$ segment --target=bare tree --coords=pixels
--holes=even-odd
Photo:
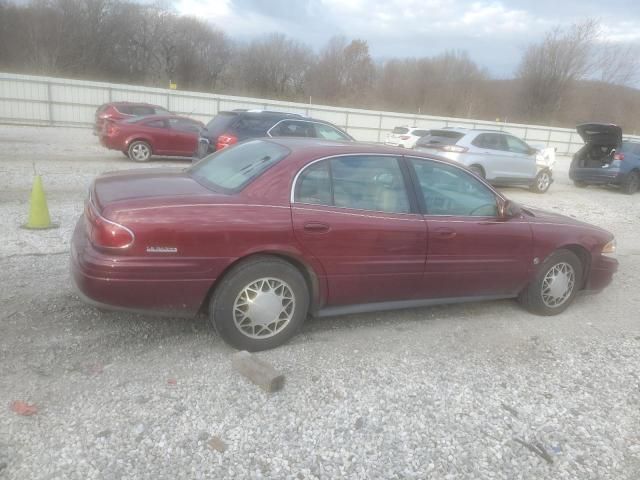
[[[610,41],[606,41],[596,46],[595,62],[595,66],[599,73],[598,77],[601,82],[619,85],[634,85],[640,77],[640,49],[637,45],[616,43]]]
[[[535,121],[549,121],[559,109],[563,98],[572,84],[586,76],[592,67],[592,59],[590,55],[599,33],[599,27],[596,20],[588,20],[579,24],[575,24],[565,31],[555,28],[547,34],[542,42],[528,47],[524,55],[518,70],[518,77],[522,86],[521,102],[526,116]]]

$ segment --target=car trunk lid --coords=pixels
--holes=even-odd
[[[590,123],[578,125],[576,128],[577,132],[582,138],[584,142],[590,144],[616,147],[622,143],[622,128],[613,124],[604,124]]]
[[[210,195],[215,193],[194,180],[183,168],[148,168],[106,173],[95,179],[91,194],[94,205],[101,211],[108,205],[116,202],[149,198],[185,196]]]

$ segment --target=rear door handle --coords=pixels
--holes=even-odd
[[[304,231],[310,233],[326,233],[330,230],[330,226],[326,224],[318,222],[310,222],[305,224],[304,225]]]
[[[452,239],[456,237],[457,233],[455,230],[447,228],[440,228],[435,230],[435,235],[440,239],[449,240],[447,239]]]

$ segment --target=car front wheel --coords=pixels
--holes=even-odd
[[[583,266],[579,258],[571,250],[561,249],[549,256],[541,266],[532,282],[521,293],[518,299],[521,304],[531,312],[547,316],[555,315],[564,311],[571,303],[582,285],[583,273]]]
[[[252,258],[237,265],[226,275],[215,289],[209,307],[209,318],[217,333],[228,343],[236,348],[251,351],[258,351],[274,348],[286,342],[293,337],[306,318],[309,306],[309,291],[305,279],[298,269],[289,263],[278,258],[265,256]]]
[[[145,162],[149,160],[152,154],[151,147],[147,142],[141,141],[135,141],[130,144],[128,151],[128,155],[131,160],[139,162]]]
[[[552,181],[551,177],[551,173],[547,170],[541,170],[537,175],[531,189],[533,192],[542,194],[546,192],[549,188]]]

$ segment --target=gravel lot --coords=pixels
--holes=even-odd
[[[601,295],[579,297],[571,308],[559,317],[543,318],[524,313],[512,300],[341,317],[309,322],[291,344],[259,355],[285,373],[287,382],[283,391],[267,395],[231,370],[231,349],[212,333],[203,317],[190,320],[101,312],[82,303],[72,291],[68,274],[68,242],[91,179],[102,171],[135,167],[120,153],[103,150],[88,130],[0,126],[0,282],[0,468],[0,478],[33,479],[285,478],[582,479],[640,479],[640,226],[640,194],[630,198],[612,189],[575,189],[567,179],[568,159],[560,158],[555,183],[545,196],[509,188],[507,194],[518,201],[575,216],[611,230],[618,237],[620,270],[612,285]],[[26,219],[34,165],[43,178],[52,217],[60,229],[32,233],[18,228]],[[20,417],[9,408],[15,399],[36,405],[38,413]],[[189,162],[164,159],[151,164],[185,165]]]

